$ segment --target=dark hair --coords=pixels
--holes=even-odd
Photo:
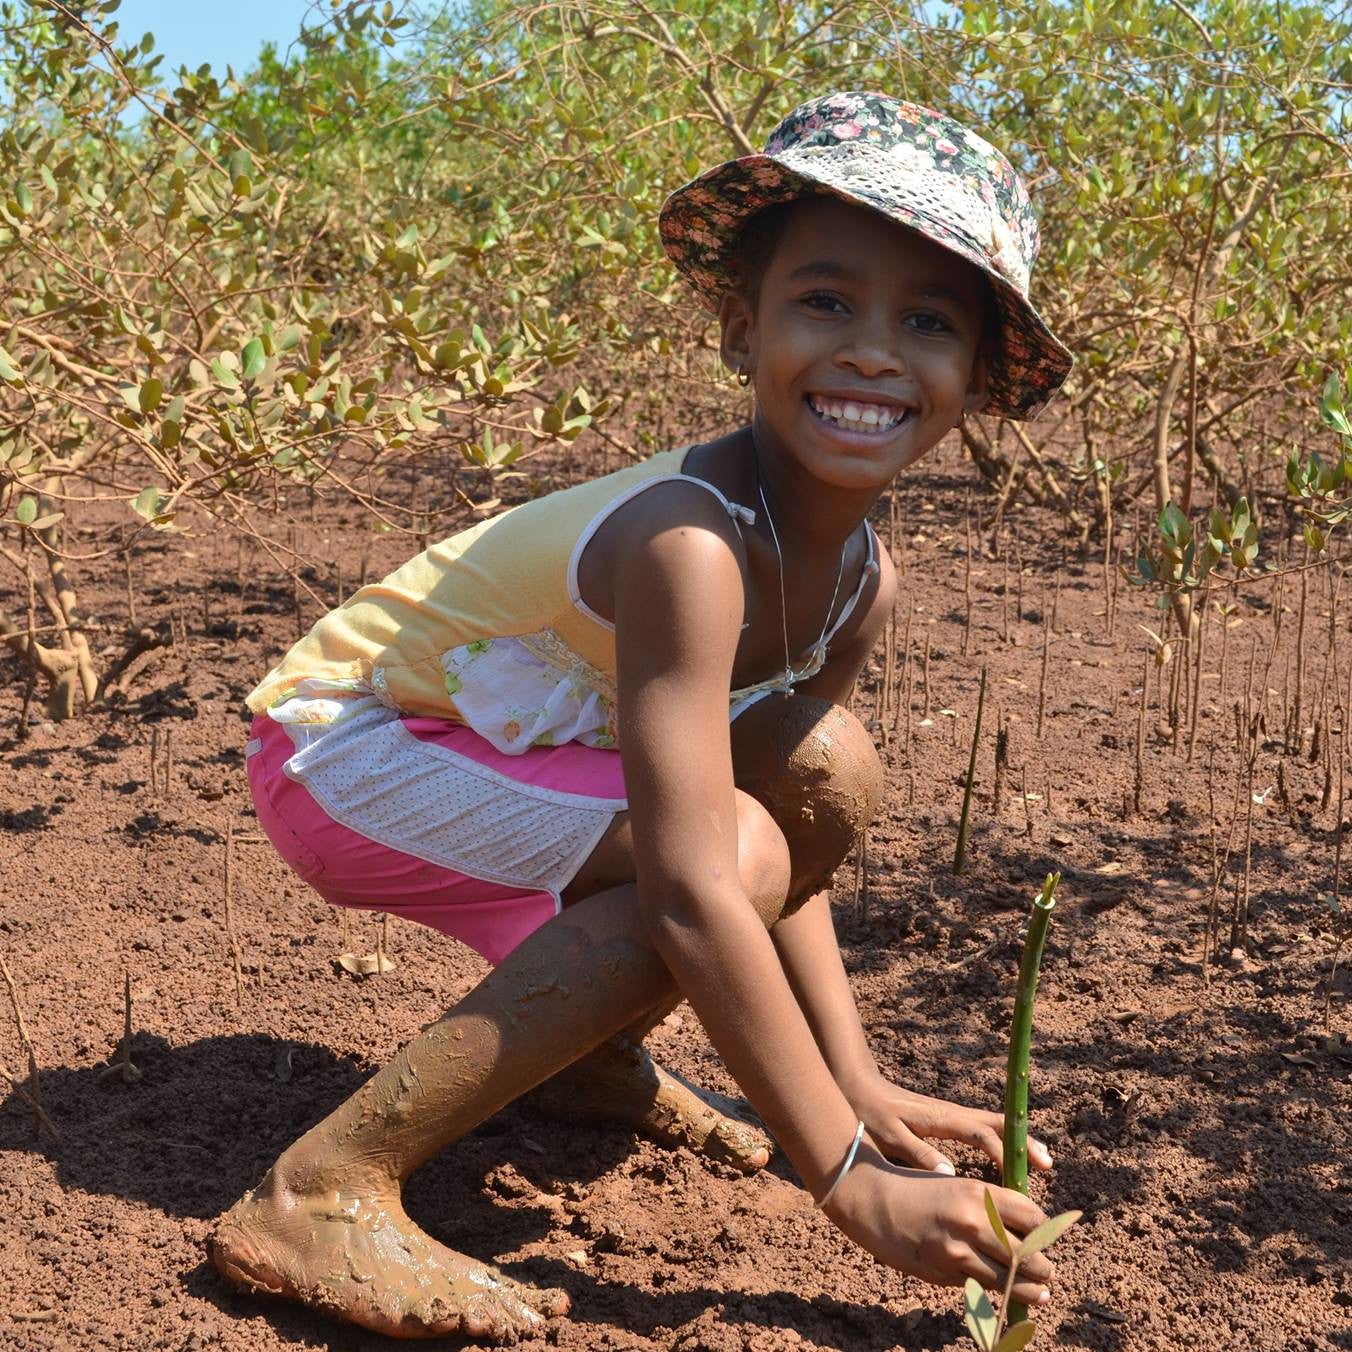
[[[752,215],[739,232],[733,252],[733,268],[737,289],[754,310],[758,304],[761,285],[767,268],[782,237],[793,209],[803,201],[825,195],[815,194],[769,205]],[[989,358],[998,348],[1003,321],[1002,311],[991,278],[984,270],[972,264],[973,271],[977,274],[981,310],[980,353]]]
[[[739,233],[733,252],[736,287],[754,311],[758,304],[760,289],[765,272],[785,230],[792,210],[804,199],[797,198],[764,207],[749,218]]]

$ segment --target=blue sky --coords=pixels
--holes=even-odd
[[[124,0],[115,15],[122,43],[136,42],[147,30],[155,35],[155,50],[165,57],[158,71],[166,81],[183,63],[194,69],[206,61],[220,77],[229,63],[239,75],[254,64],[264,42],[273,41],[282,52],[298,36],[305,16],[312,7],[310,0]],[[315,8],[312,24],[329,12],[328,5]]]

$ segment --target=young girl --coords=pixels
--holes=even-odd
[[[286,860],[329,901],[413,916],[469,943],[497,966],[482,983],[293,1146],[215,1228],[211,1256],[228,1279],[394,1335],[518,1340],[568,1308],[562,1291],[529,1289],[433,1241],[401,1209],[401,1182],[426,1159],[550,1076],[550,1101],[570,1100],[753,1169],[768,1158],[759,1139],[658,1072],[635,1045],[677,1000],[687,999],[741,1088],[828,1218],[879,1261],[937,1284],[1002,1283],[1003,1265],[977,1180],[961,1178],[925,1137],[970,1141],[999,1162],[1001,1118],[890,1085],[871,1059],[834,938],[826,883],[879,802],[882,773],[866,733],[842,707],[893,606],[895,577],[866,520],[881,493],[971,411],[1027,418],[1061,385],[1071,361],[1026,298],[1039,236],[1022,183],[1000,153],[948,117],[882,95],[845,93],[804,104],[773,132],[764,154],[723,164],[674,194],[661,215],[669,255],[720,319],[722,359],[757,396],[752,425],[521,506],[434,546],[323,618],[254,691],[248,775],[261,821]],[[1028,1198],[992,1188],[1005,1227],[1021,1236],[1045,1218]],[[1043,1303],[1051,1267],[1042,1255],[1025,1260],[1014,1296]]]

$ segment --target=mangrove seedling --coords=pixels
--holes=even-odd
[[[1047,930],[1061,874],[1049,873],[1034,901],[1020,964],[1014,1011],[1011,1024],[1004,1104],[1003,1185],[1027,1196],[1028,1160],[1027,1150],[1029,1063],[1033,1010],[1039,971]],[[1001,1318],[1016,1324],[1023,1320],[1026,1310],[1021,1303],[1007,1301]]]
[[[1014,1244],[1004,1227],[989,1189],[984,1194],[987,1215],[1007,1261],[1007,1273],[1000,1311],[996,1312],[986,1293],[975,1279],[967,1279],[964,1290],[964,1311],[966,1326],[982,1352],[1018,1352],[1028,1344],[1036,1333],[1037,1324],[1025,1318],[1025,1308],[1010,1296],[1020,1262],[1047,1248],[1082,1217],[1082,1211],[1074,1210],[1059,1214],[1034,1229],[1019,1244]]]

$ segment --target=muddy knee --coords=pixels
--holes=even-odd
[[[872,818],[883,796],[883,771],[870,736],[856,718],[844,708],[813,696],[771,695],[749,708],[732,726],[734,769],[737,786],[762,804],[787,841],[791,861],[790,900],[796,903],[825,886]]]
[[[766,808],[746,791],[737,792],[738,870],[744,891],[767,928],[773,925],[783,913],[791,882],[791,863],[790,852],[783,833]]]

